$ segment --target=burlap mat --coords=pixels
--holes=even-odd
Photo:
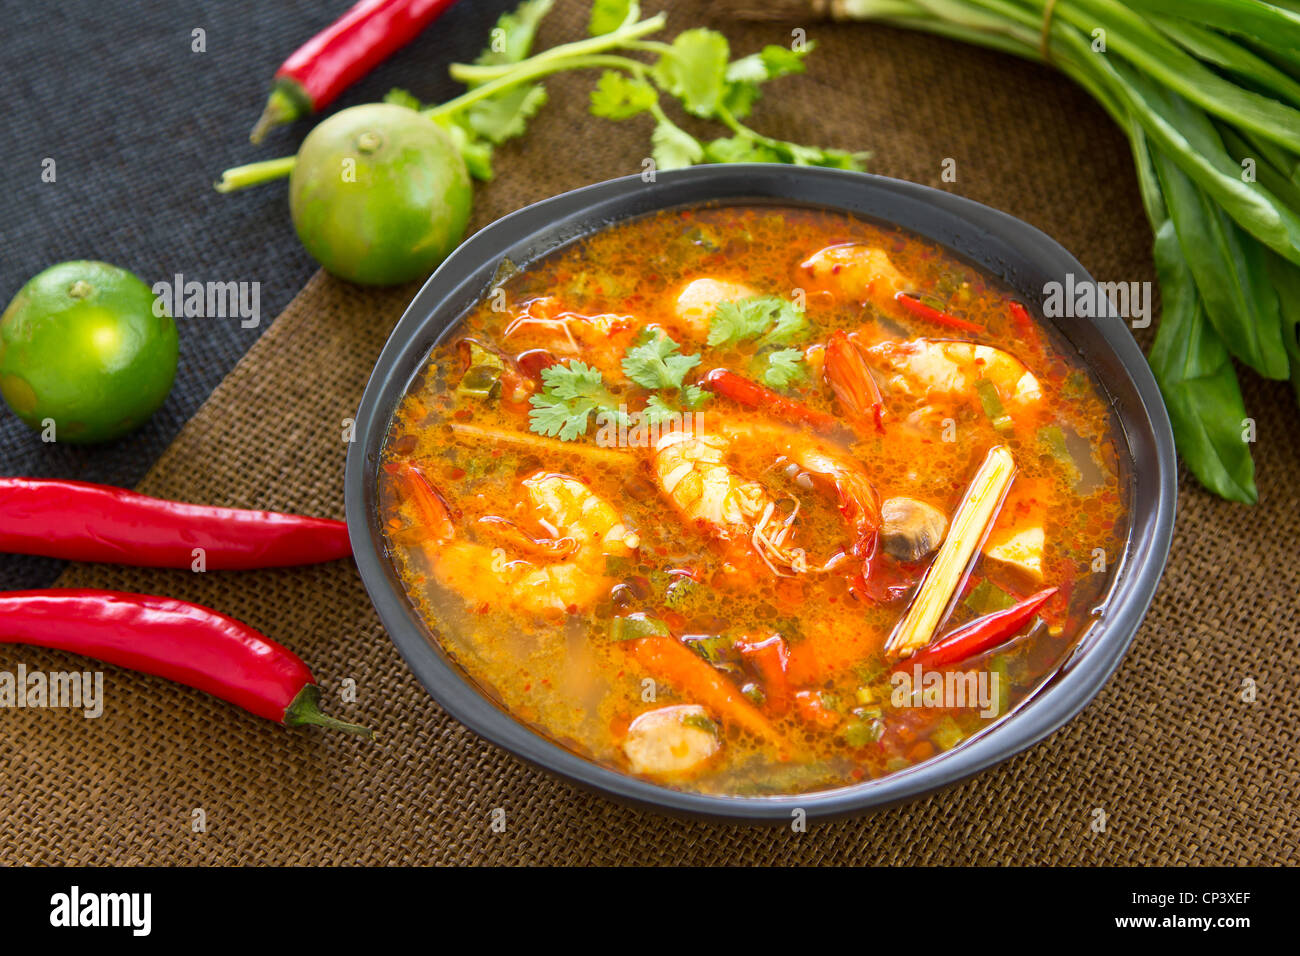
[[[1298,566],[1300,417],[1286,389],[1249,380],[1246,401],[1258,420],[1261,505],[1251,509],[1219,502],[1184,480],[1172,559],[1158,598],[1122,668],[1080,717],[1025,755],[929,799],[857,820],[815,825],[806,834],[685,822],[622,808],[526,766],[463,729],[430,700],[386,639],[350,563],[284,572],[222,575],[74,567],[59,582],[169,594],[221,608],[301,652],[324,681],[332,711],[376,726],[380,743],[273,726],[196,692],[116,669],[106,673],[106,711],[97,721],[62,711],[7,711],[0,739],[0,863],[157,863],[601,863],[1292,863],[1297,859]],[[874,171],[956,190],[1021,217],[1055,235],[1101,279],[1152,280],[1148,238],[1124,140],[1086,96],[1046,69],[938,40],[880,28],[805,24],[818,45],[808,75],[774,85],[754,117],[757,127],[791,139],[875,150]],[[148,493],[222,504],[342,515],[343,422],[353,411],[384,338],[414,289],[366,292],[318,274],[191,421],[140,487]],[[550,81],[552,100],[527,137],[499,155],[500,179],[478,191],[476,225],[564,189],[638,170],[649,132],[644,123],[606,124],[585,116],[587,78]],[[68,669],[74,659],[29,648],[4,648],[0,668]],[[740,52],[786,40],[788,27],[724,25]],[[586,4],[557,9],[542,38],[548,43],[579,36]],[[694,5],[666,3],[676,30],[709,19]],[[333,692],[349,676],[357,682],[359,701],[348,707]],[[956,159],[957,183],[940,183],[941,162]],[[506,810],[505,832],[490,827],[493,808]],[[1253,704],[1240,697],[1246,678],[1259,687]]]

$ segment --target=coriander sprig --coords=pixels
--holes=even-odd
[[[733,59],[725,35],[707,28],[686,29],[669,43],[645,39],[665,26],[664,14],[641,19],[639,5],[629,0],[598,0],[592,6],[588,37],[529,55],[539,25],[554,0],[527,0],[499,19],[493,32],[493,44],[471,64],[453,64],[449,74],[469,89],[444,103],[426,107],[405,90],[392,90],[384,100],[418,109],[447,132],[474,177],[485,181],[493,177],[493,148],[526,132],[528,122],[548,101],[541,79],[562,71],[600,69],[602,73],[590,98],[590,112],[597,117],[624,122],[645,112],[655,122],[650,134],[651,154],[657,169],[674,169],[699,163],[768,162],[862,169],[868,154],[798,144],[765,136],[744,124],[766,81],[802,72],[811,42],[796,49],[770,45],[759,52]],[[216,188],[227,192],[288,176],[295,162],[292,156],[226,169]],[[676,100],[688,116],[721,124],[729,135],[703,141],[671,119],[660,102],[664,94]]]

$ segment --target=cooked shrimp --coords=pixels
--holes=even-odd
[[[605,556],[625,556],[638,546],[638,536],[624,525],[617,512],[579,480],[562,474],[538,472],[522,481],[523,507],[546,535],[534,536],[510,518],[487,515],[472,524],[478,537],[496,540],[498,546],[457,537],[456,523],[444,499],[412,468],[402,477],[406,491],[403,506],[416,523],[424,552],[439,583],[476,605],[502,605],[543,616],[589,608],[607,591],[610,581],[605,572]]]
[[[756,291],[746,284],[728,280],[706,277],[693,280],[685,284],[678,293],[675,302],[675,317],[674,330],[689,338],[702,339],[707,337],[711,319],[719,304],[751,297],[757,295]]]
[[[697,705],[673,705],[645,712],[631,722],[623,747],[634,772],[654,776],[677,777],[695,770],[707,762],[719,749],[717,732],[705,709]]]
[[[793,429],[751,424],[730,426],[710,434],[669,433],[661,437],[654,451],[653,466],[658,485],[681,516],[725,546],[748,539],[752,550],[773,573],[781,576],[829,569],[839,563],[843,551],[819,566],[810,566],[805,549],[791,546],[800,503],[793,495],[779,502],[762,484],[739,475],[724,462],[730,446],[738,437],[770,447],[774,463],[790,462],[807,484],[831,492],[854,537],[846,553],[862,557],[870,552],[879,523],[878,496],[862,469],[838,448]],[[791,506],[780,509],[785,500]]]
[[[625,347],[632,339],[636,320],[633,316],[610,313],[588,315],[566,310],[553,295],[528,300],[513,316],[503,332],[503,338],[542,347],[557,356],[581,358],[608,374],[621,374],[621,360]]]
[[[707,434],[696,435],[675,431],[664,434],[656,444],[653,461],[655,476],[660,488],[683,517],[700,526],[715,538],[725,541],[749,536],[756,520],[772,501],[761,484],[740,478],[723,462],[732,440],[721,435]]]
[[[1038,380],[1020,360],[998,348],[973,343],[919,338],[904,342],[884,342],[866,350],[869,361],[886,372],[885,389],[891,394],[925,401],[978,400],[977,383],[981,378],[990,382],[1011,414],[1038,405],[1043,396]]]
[[[859,243],[842,243],[823,248],[802,262],[799,267],[812,282],[811,291],[828,293],[835,298],[845,298],[862,303],[871,302],[883,309],[894,311],[898,308],[895,302],[896,294],[913,289],[913,283],[894,266],[887,253],[882,250]]]

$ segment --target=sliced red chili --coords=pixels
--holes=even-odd
[[[807,424],[822,430],[832,429],[838,422],[831,416],[817,411],[793,399],[788,398],[766,387],[726,369],[719,368],[711,371],[703,378],[703,384],[715,392],[749,407],[760,408],[787,422]]]
[[[894,299],[903,307],[918,317],[936,324],[969,332],[982,333],[986,331],[983,326],[955,316],[930,306],[919,300],[902,292],[898,292]]]
[[[766,705],[773,713],[784,714],[790,707],[793,697],[787,678],[788,652],[784,639],[778,635],[774,635],[757,642],[743,641],[737,642],[736,647],[742,658],[753,667],[762,683],[766,698]]]

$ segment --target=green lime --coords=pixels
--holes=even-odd
[[[47,420],[55,422],[55,440],[87,444],[114,439],[138,427],[162,404],[171,388],[177,367],[178,337],[174,321],[157,302],[149,286],[132,273],[101,261],[70,261],[51,266],[25,283],[0,317],[0,394],[19,418],[32,428],[43,429]]]
[[[427,276],[461,240],[468,223],[473,191],[463,159],[441,127],[412,109],[391,104],[369,104],[341,111],[315,127],[300,147],[290,179],[290,209],[296,231],[305,248],[325,269],[344,279],[367,285],[395,284]]]

